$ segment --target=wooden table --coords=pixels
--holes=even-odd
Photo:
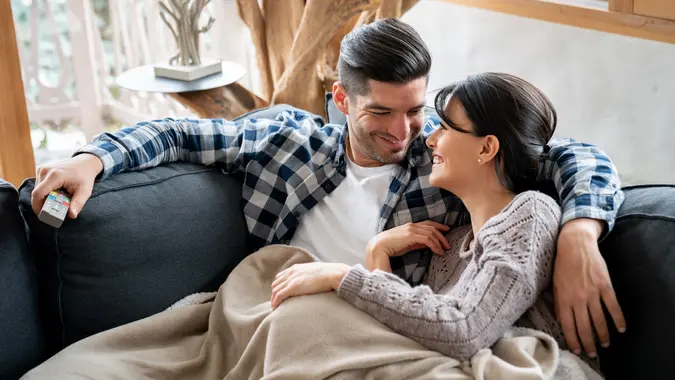
[[[229,85],[218,87],[213,89],[167,94],[189,109],[201,118],[219,118],[232,119],[249,111],[265,107],[268,103],[249,91],[238,83],[236,82]]]
[[[192,81],[182,81],[158,77],[154,75],[153,65],[146,65],[128,70],[116,78],[116,82],[120,87],[133,91],[156,92],[166,94],[189,109],[201,118],[222,118],[231,119],[251,110],[267,106],[266,102],[236,82],[247,73],[241,65],[224,61],[222,65],[222,72]]]

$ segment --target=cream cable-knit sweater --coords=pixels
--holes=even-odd
[[[550,283],[562,208],[551,198],[539,192],[529,191],[518,195],[497,215],[489,219],[477,235],[473,248],[468,248],[473,236],[470,225],[453,229],[446,236],[451,246],[443,256],[434,256],[423,285],[412,287],[395,275],[381,271],[368,272],[363,266],[354,266],[344,278],[338,290],[340,296],[396,331],[415,340],[424,346],[460,360],[467,360],[480,349],[490,347],[513,325],[529,327],[548,333],[563,345],[563,337],[552,312],[548,287]]]

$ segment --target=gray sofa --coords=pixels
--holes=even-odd
[[[191,293],[216,290],[236,264],[249,253],[246,225],[240,209],[241,175],[224,175],[216,169],[184,163],[175,163],[144,171],[121,174],[96,184],[91,198],[77,220],[67,220],[58,231],[40,222],[31,211],[30,196],[35,180],[27,179],[18,190],[5,183],[0,184],[0,312],[3,322],[0,326],[0,379],[14,379],[64,347],[92,334],[160,312],[177,300]],[[675,331],[669,324],[675,321],[675,186],[626,187],[626,201],[620,210],[616,229],[600,244],[628,323],[627,333],[621,335],[613,334],[611,348],[599,350],[603,368],[608,379],[671,379],[675,370],[674,349]]]

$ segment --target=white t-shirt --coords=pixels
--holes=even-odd
[[[302,247],[315,255],[322,261],[345,263],[349,265],[365,264],[365,249],[369,241],[378,233],[377,226],[382,208],[385,201],[395,168],[395,164],[384,165],[379,167],[362,167],[355,164],[347,157],[346,177],[332,192],[300,218],[299,224],[289,245]]]

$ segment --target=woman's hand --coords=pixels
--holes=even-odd
[[[327,292],[334,290],[338,288],[342,280],[351,267],[347,264],[333,263],[307,263],[303,264],[296,264],[278,273],[275,280],[272,284],[272,306],[275,310],[283,300],[289,297]]]
[[[442,255],[449,248],[449,244],[443,233],[449,230],[448,226],[430,220],[417,223],[408,223],[382,232],[377,235],[368,243],[367,250],[368,257],[400,256],[410,251],[429,247],[435,254]]]

